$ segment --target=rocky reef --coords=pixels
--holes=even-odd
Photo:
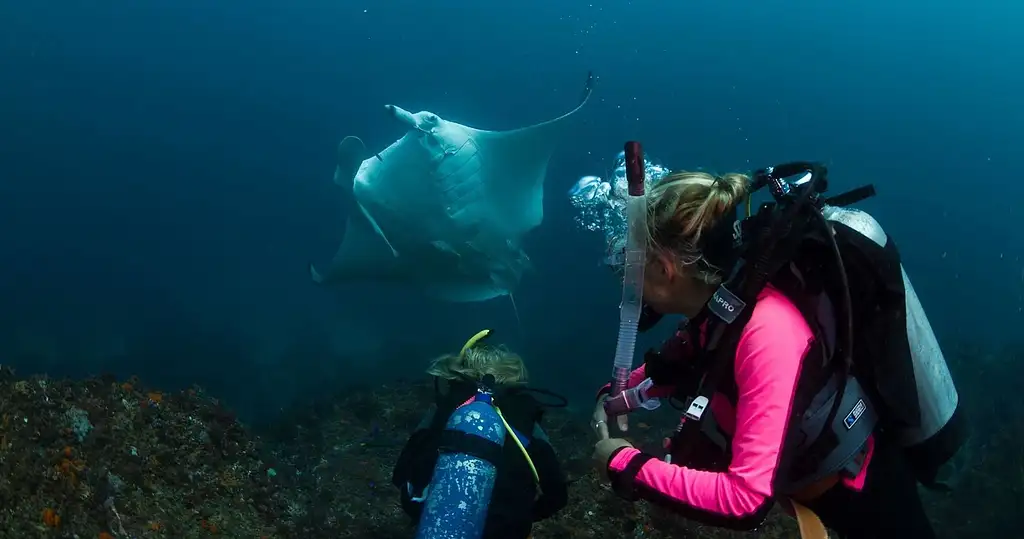
[[[108,377],[73,380],[17,377],[10,369],[0,367],[0,538],[307,538],[409,538],[415,531],[398,505],[398,494],[390,483],[391,469],[409,433],[432,398],[432,385],[410,381],[350,390],[330,398],[301,403],[286,411],[272,428],[254,434],[214,397],[197,388],[165,393],[136,379],[120,380]],[[968,411],[976,417],[970,465],[953,494],[928,494],[925,499],[943,537],[990,537],[1015,531],[1016,509],[1024,505],[1024,406],[1014,388],[1013,363],[988,361],[956,370]],[[628,503],[616,497],[591,468],[592,437],[587,417],[553,409],[545,415],[545,426],[571,480],[569,506],[558,515],[535,526],[533,538],[722,538],[751,536],[695,525],[645,503]],[[672,426],[672,414],[653,414],[633,423],[630,435],[637,444],[657,443]],[[763,527],[758,537],[797,537],[793,521],[777,510]]]

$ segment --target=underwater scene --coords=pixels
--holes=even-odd
[[[1017,221],[1023,167],[1024,7],[1003,2],[669,2],[650,0],[475,2],[145,2],[0,2],[0,539],[249,539],[994,538],[1021,537],[1024,496],[1024,238]]]

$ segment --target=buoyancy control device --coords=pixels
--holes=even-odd
[[[806,359],[793,409],[799,412],[790,428],[777,486],[779,493],[796,492],[824,476],[855,467],[869,434],[875,433],[880,441],[901,445],[918,480],[930,489],[950,486],[950,468],[967,437],[966,424],[949,370],[920,302],[902,266],[896,245],[869,213],[843,207],[875,194],[872,185],[826,199],[827,169],[818,163],[795,162],[759,170],[753,177],[750,193],[768,187],[773,198],[751,216],[749,197],[745,219],[732,214],[719,221],[702,241],[702,253],[714,266],[727,269],[727,277],[700,314],[687,325],[695,357],[686,359],[699,372],[684,398],[685,419],[675,437],[673,460],[688,458],[687,451],[700,445],[692,438],[699,432],[727,450],[727,443],[706,411],[713,393],[729,385],[739,336],[762,290],[770,283],[787,295],[802,312],[816,336],[816,346]],[[656,373],[679,370],[660,368],[657,362],[673,360],[658,354],[648,355],[648,373],[659,384]],[[641,317],[640,330],[651,328],[660,316],[645,306]]]

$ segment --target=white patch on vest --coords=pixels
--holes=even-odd
[[[844,419],[844,424],[849,431],[852,428],[866,410],[866,405],[863,399],[859,399],[852,409]]]

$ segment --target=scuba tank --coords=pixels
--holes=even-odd
[[[957,478],[959,458],[968,435],[968,427],[950,371],[922,305],[902,264],[896,245],[872,216],[860,210],[826,205],[821,212],[836,230],[836,238],[850,264],[856,266],[850,281],[859,296],[871,297],[875,312],[862,314],[858,329],[860,350],[858,357],[883,358],[871,362],[863,376],[871,380],[877,395],[875,399],[881,408],[882,428],[887,437],[904,449],[907,461],[919,481],[928,488],[944,490],[950,488]],[[869,282],[870,290],[864,287],[864,280]]]
[[[504,422],[492,404],[494,377],[489,375],[480,384],[476,396],[451,414],[447,422],[439,455],[427,493],[425,504],[415,539],[478,539],[482,536],[488,509],[493,491],[506,434]]]

